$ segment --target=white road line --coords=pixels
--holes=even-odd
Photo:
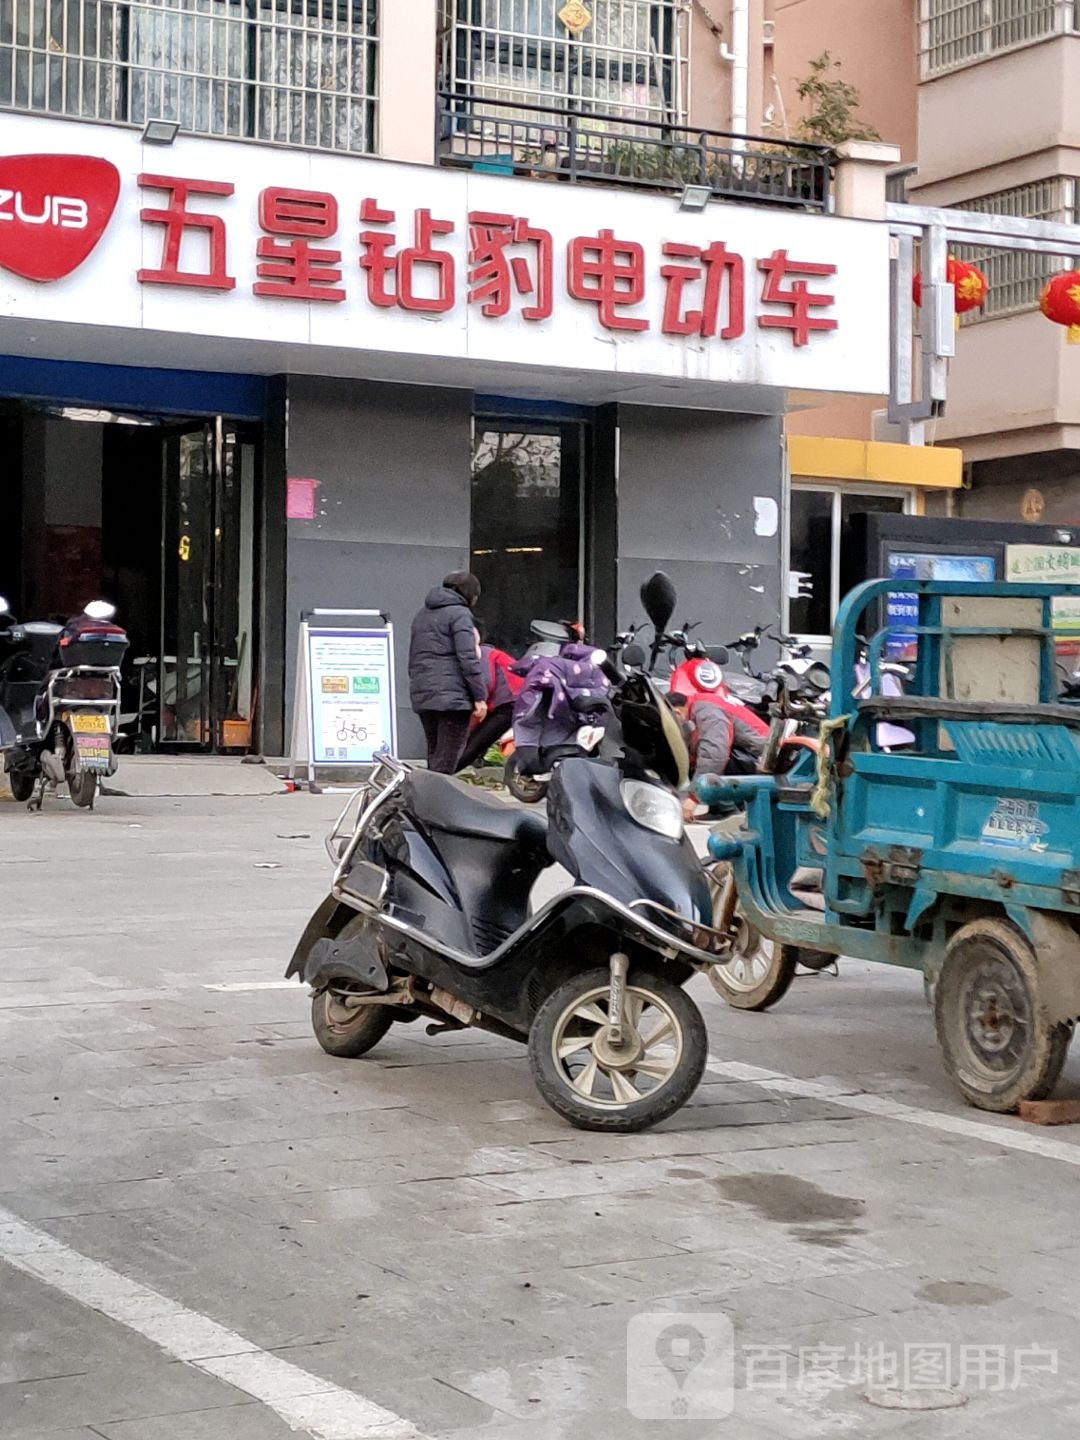
[[[205,983],[201,987],[213,991],[230,992],[239,992],[284,989],[299,990],[298,981],[294,979],[284,980],[251,982]]]
[[[157,1345],[165,1354],[225,1382],[262,1403],[293,1429],[307,1432],[318,1440],[424,1440],[411,1422],[352,1391],[340,1387],[262,1349],[239,1334],[85,1256],[0,1207],[0,1259],[80,1303],[120,1323]]]
[[[865,1092],[849,1093],[840,1087],[792,1077],[767,1069],[738,1062],[724,1062],[710,1055],[707,1071],[720,1078],[754,1084],[769,1092],[786,1097],[826,1101],[846,1109],[949,1134],[957,1135],[1080,1167],[1080,1146],[1050,1137],[1037,1131],[1017,1130],[1006,1124],[993,1124],[907,1105],[887,1097]]]

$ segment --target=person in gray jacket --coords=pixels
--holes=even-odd
[[[481,593],[478,579],[469,572],[454,572],[446,576],[441,586],[431,589],[422,608],[412,622],[408,666],[411,705],[422,723],[426,740],[428,769],[450,775],[456,771],[473,715],[481,722],[487,714],[487,685],[481,662],[478,635],[472,612]]]

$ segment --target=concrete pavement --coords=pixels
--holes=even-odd
[[[54,800],[35,818],[8,801],[0,809],[0,1436],[13,1440],[272,1440],[305,1433],[334,1440],[413,1435],[528,1440],[656,1436],[757,1440],[831,1436],[1074,1436],[1080,1416],[1080,1217],[1072,1206],[1080,1149],[1073,1130],[1042,1131],[965,1109],[942,1074],[919,977],[850,962],[840,976],[803,979],[770,1016],[729,1012],[702,981],[693,988],[709,1022],[713,1065],[694,1103],[650,1135],[621,1138],[574,1133],[537,1100],[521,1048],[474,1032],[429,1039],[420,1026],[396,1027],[366,1061],[332,1061],[313,1042],[302,988],[278,986],[290,948],[327,880],[321,836],[341,797],[297,794],[233,798],[103,798],[92,815]],[[896,1400],[894,1377],[910,1403],[967,1402],[926,1412],[878,1407],[865,1398]],[[723,1355],[733,1340],[735,1414],[725,1419]],[[678,1399],[715,1406],[717,1418],[670,1419]],[[1075,1060],[1060,1093],[1080,1093]],[[702,1365],[687,1333],[704,1335]]]

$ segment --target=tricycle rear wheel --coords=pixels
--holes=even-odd
[[[1014,1111],[1021,1101],[1044,1099],[1052,1093],[1063,1067],[1072,1035],[1072,1025],[1047,1020],[1041,999],[1039,969],[1032,947],[1019,931],[1005,921],[986,917],[963,926],[950,940],[935,990],[935,1024],[946,1067],[967,1102],[980,1109],[1001,1113]]]

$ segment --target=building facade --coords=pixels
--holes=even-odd
[[[752,133],[765,94],[746,39],[765,11],[738,1],[720,17],[690,0],[417,0],[408,4],[355,0],[14,0],[0,10],[0,441],[7,525],[0,539],[0,586],[20,615],[68,612],[104,589],[132,633],[131,708],[148,743],[217,749],[230,742],[281,754],[287,744],[297,622],[311,608],[381,609],[397,623],[402,750],[419,747],[403,686],[406,625],[428,588],[448,570],[472,566],[484,582],[481,622],[495,641],[521,647],[532,615],[583,616],[599,640],[639,615],[638,585],[658,565],[673,575],[684,609],[718,641],[787,612],[785,413],[839,396],[878,396],[887,385],[888,230],[880,223],[885,153],[839,158],[816,147]]]
[[[919,157],[908,195],[915,203],[950,206],[992,213],[1080,224],[1080,9],[1068,0],[1013,0],[1008,4],[958,6],[954,0],[924,0],[920,18]],[[963,446],[969,484],[959,497],[958,513],[969,517],[1069,523],[1080,519],[1080,348],[1065,344],[1062,331],[1039,314],[1038,299],[1048,276],[1076,264],[1051,255],[968,248],[958,253],[982,267],[991,284],[986,305],[977,318],[963,321],[950,378],[950,402],[936,432],[941,440]]]
[[[1080,224],[1080,7],[1072,0],[875,0],[772,0],[764,41],[752,54],[764,77],[775,75],[789,115],[798,114],[794,89],[811,56],[828,47],[862,97],[861,116],[902,150],[903,164],[892,177],[890,198],[981,213]],[[1080,348],[1063,343],[1062,331],[1039,314],[1038,299],[1048,276],[1075,263],[1052,255],[983,246],[956,247],[958,257],[978,264],[990,281],[985,307],[963,316],[950,369],[946,411],[929,429],[932,444],[960,447],[965,463],[963,487],[927,496],[928,509],[974,519],[1071,524],[1080,519]],[[788,431],[865,439],[886,438],[890,431],[872,414],[883,403],[849,399],[788,417]]]

